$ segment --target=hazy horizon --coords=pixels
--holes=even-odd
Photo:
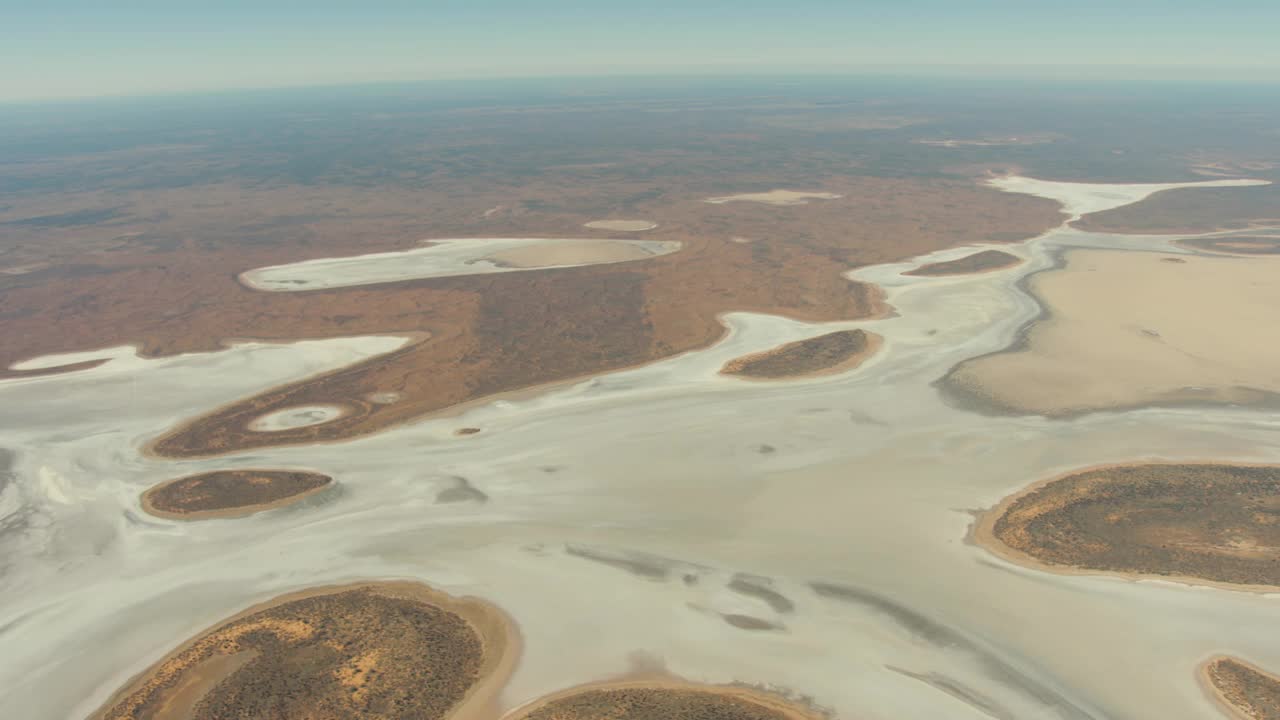
[[[82,0],[9,10],[0,37],[0,61],[17,70],[0,78],[0,102],[300,86],[350,85],[454,79],[662,75],[892,74],[1049,78],[1273,82],[1280,73],[1280,50],[1268,35],[1280,22],[1280,5],[1243,0],[1211,8],[1198,3],[1137,0],[1126,3],[1077,2],[1066,15],[1061,8],[998,0],[961,5],[935,0],[902,3],[870,2],[832,7],[825,1],[679,3],[661,0],[643,6],[559,0],[533,5],[505,0],[484,3],[432,2],[430,9],[406,2],[383,2],[350,9],[337,3],[229,2],[196,10],[148,1],[108,11]]]

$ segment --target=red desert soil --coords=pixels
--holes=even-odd
[[[1139,234],[1201,233],[1264,226],[1280,225],[1280,182],[1271,185],[1228,188],[1184,188],[1161,191],[1138,203],[1087,215],[1072,223],[1073,227],[1092,232]]]
[[[582,222],[601,216],[604,190],[575,185],[521,189],[525,198],[476,192],[464,200],[421,192],[397,199],[389,193],[358,196],[351,218],[269,228],[261,237],[215,230],[226,209],[181,215],[181,195],[172,198],[174,211],[137,224],[114,224],[109,241],[84,229],[47,232],[12,258],[13,263],[51,262],[44,270],[0,277],[0,315],[7,337],[0,349],[0,377],[13,377],[9,364],[41,355],[135,343],[146,356],[216,350],[229,338],[284,340],[378,334],[430,333],[430,338],[379,358],[242,399],[178,428],[154,443],[154,453],[171,457],[206,456],[246,449],[356,436],[486,396],[636,365],[711,344],[725,332],[716,316],[732,310],[775,313],[809,321],[857,320],[881,312],[880,293],[872,286],[851,283],[840,275],[852,267],[894,261],[951,246],[1032,237],[1060,223],[1059,206],[1050,200],[1009,194],[964,180],[826,178],[821,188],[842,198],[797,207],[704,203],[705,187],[633,204],[629,211],[662,224],[646,237],[683,242],[680,252],[637,263],[435,279],[296,293],[253,292],[235,280],[246,269],[307,259],[410,248],[429,237],[580,237]],[[246,425],[259,415],[293,405],[339,405],[348,413],[333,422],[269,433],[251,432]],[[271,219],[299,200],[288,195],[242,193],[218,205]],[[573,210],[483,215],[485,207],[542,207],[552,197]],[[398,403],[374,403],[367,398],[397,392]]]
[[[141,500],[144,510],[160,517],[189,520],[217,517],[233,517],[247,515],[298,501],[327,487],[332,481],[331,477],[316,472],[275,470],[240,469],[213,471],[171,480],[144,491]]]
[[[519,648],[513,628],[499,610],[472,598],[454,598],[414,583],[394,582],[314,589],[285,596],[250,609],[193,638],[133,680],[92,717],[96,720],[216,720],[245,717],[366,717],[438,720],[479,708],[487,711],[510,671]]]
[[[737,358],[726,363],[720,373],[755,379],[772,379],[801,377],[842,372],[856,368],[879,349],[882,339],[879,335],[857,329],[830,333],[790,343],[762,352]]]
[[[1268,591],[1280,586],[1280,466],[1255,465],[1151,463],[1100,467],[1078,471],[1040,483],[1011,496],[983,515],[975,529],[976,542],[1014,561],[1044,569],[1062,571],[1098,571],[1128,576],[1165,577],[1198,583]]]
[[[1280,677],[1235,658],[1219,656],[1202,665],[1201,672],[1213,695],[1233,717],[1243,720],[1280,720]]]
[[[985,250],[955,260],[925,264],[902,274],[910,276],[944,276],[974,274],[1002,269],[1016,265],[1022,262],[1021,258],[1005,252],[996,250]]]
[[[748,687],[698,685],[671,680],[629,680],[580,686],[542,698],[505,716],[503,720],[598,720],[605,718],[612,720],[818,720],[822,715],[788,702],[774,695]]]

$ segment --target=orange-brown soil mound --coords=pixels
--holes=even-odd
[[[229,718],[393,718],[437,720],[448,717],[461,707],[487,701],[491,677],[496,683],[508,650],[505,620],[493,609],[474,600],[458,600],[411,583],[390,583],[316,591],[293,596],[245,613],[197,637],[143,673],[94,717],[104,720],[225,720]]]
[[[977,528],[977,540],[1012,558],[1057,567],[1152,576],[1176,576],[1242,586],[1280,586],[1280,467],[1215,464],[1144,464],[1104,467],[1076,472],[1013,496],[985,515]]]
[[[142,505],[148,512],[164,517],[191,519],[206,517],[244,515],[296,501],[325,487],[332,481],[331,477],[319,473],[304,471],[241,469],[213,471],[171,480],[147,490],[142,497]]]

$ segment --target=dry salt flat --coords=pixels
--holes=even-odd
[[[360,337],[281,344],[245,343],[212,353],[145,360],[125,354],[90,370],[0,381],[0,704],[18,718],[84,718],[134,675],[195,632],[256,602],[299,588],[371,578],[419,579],[452,594],[480,596],[505,609],[520,626],[525,651],[501,702],[511,708],[551,692],[655,663],[691,681],[763,683],[789,689],[851,720],[919,718],[1192,719],[1221,717],[1195,675],[1204,659],[1222,653],[1280,669],[1274,630],[1279,597],[1167,582],[1046,573],[1013,565],[966,541],[973,514],[1037,479],[1076,467],[1144,458],[1280,461],[1276,414],[1235,406],[1143,407],[1059,419],[978,411],[945,395],[936,384],[956,363],[1007,348],[1043,309],[1021,286],[1025,276],[1054,268],[1069,248],[1101,248],[1186,253],[1167,237],[1092,234],[1064,228],[1007,248],[1028,261],[1004,272],[936,278],[902,276],[903,270],[973,250],[956,249],[852,272],[853,278],[882,284],[897,315],[869,322],[810,324],[749,312],[725,315],[730,333],[714,347],[515,400],[497,401],[346,442],[264,449],[212,459],[166,461],[143,454],[145,443],[176,423],[245,395],[399,348],[402,338]],[[311,467],[334,477],[337,488],[297,504],[242,518],[186,523],[149,518],[138,507],[142,490],[173,477],[217,468]],[[881,351],[854,371],[787,382],[750,383],[717,374],[726,361],[788,342],[857,326],[884,337]],[[1003,189],[1056,197],[1070,214],[1133,202],[1168,186],[1094,186],[1013,179]],[[487,501],[439,502],[462,478]],[[764,620],[775,629],[746,630],[726,615]],[[463,425],[486,428],[462,441],[452,432]]]

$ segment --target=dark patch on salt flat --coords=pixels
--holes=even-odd
[[[788,598],[772,588],[772,581],[768,578],[752,575],[739,573],[734,576],[728,585],[729,589],[744,595],[757,598],[764,601],[776,612],[786,614],[794,611],[794,603]]]

